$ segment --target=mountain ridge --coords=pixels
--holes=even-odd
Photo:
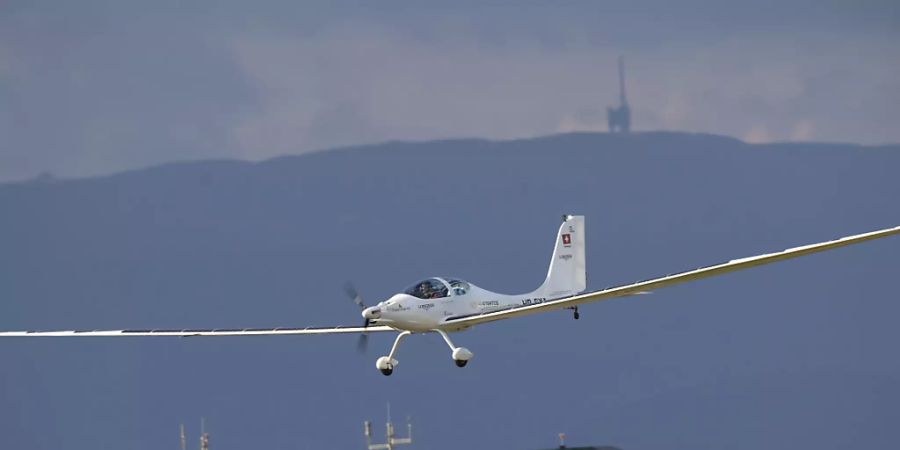
[[[244,165],[251,166],[256,165],[275,164],[280,161],[314,157],[330,153],[341,153],[417,147],[429,148],[450,145],[476,145],[486,148],[497,147],[497,144],[534,143],[551,143],[578,140],[589,140],[598,145],[615,147],[624,143],[630,146],[644,146],[649,142],[670,144],[691,141],[704,144],[725,145],[736,148],[763,150],[879,150],[900,151],[900,144],[864,144],[833,142],[789,142],[749,143],[733,137],[708,133],[668,131],[647,131],[625,134],[593,132],[572,132],[511,139],[465,138],[454,138],[427,140],[393,140],[321,149],[302,153],[280,155],[255,161],[237,158],[217,158],[171,161],[145,167],[124,170],[107,174],[78,177],[60,177],[47,173],[43,173],[29,179],[0,182],[0,189],[12,185],[45,185],[63,182],[110,178],[147,171],[155,171],[202,165]]]

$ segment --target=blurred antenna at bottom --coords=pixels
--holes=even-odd
[[[555,447],[551,449],[541,449],[544,450],[602,450],[622,450],[618,448],[611,446],[591,446],[569,447],[565,444],[566,434],[564,433],[559,433],[558,437],[560,442],[558,447]]]
[[[395,445],[412,444],[412,430],[411,419],[407,416],[407,437],[403,438],[396,437],[393,425],[390,418],[390,405],[388,402],[387,409],[386,438],[386,442],[382,444],[373,444],[372,439],[371,422],[367,421],[364,422],[364,435],[366,439],[367,447],[370,450],[382,450],[380,449],[394,450]]]
[[[199,450],[209,450],[209,434],[205,430],[205,419],[201,417],[201,432],[199,440]],[[180,450],[187,450],[186,445],[186,436],[184,424],[180,424]]]

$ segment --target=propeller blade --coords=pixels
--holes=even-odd
[[[360,334],[358,339],[357,346],[357,351],[360,353],[366,353],[368,345],[368,333],[364,331],[364,332]],[[364,320],[363,328],[367,328],[370,324],[369,318]]]
[[[350,299],[362,309],[365,309],[365,306],[361,297],[353,284],[349,282],[346,282],[344,288],[345,292]]]
[[[366,307],[361,296],[355,287],[351,282],[347,282],[344,286],[345,292],[357,306],[359,306],[361,310],[365,310]],[[357,351],[360,353],[366,353],[368,345],[368,333],[364,331],[359,336],[357,344]],[[364,321],[363,328],[368,328],[370,321],[367,317]]]
[[[368,342],[368,335],[367,333],[363,333],[359,335],[359,336],[357,344],[357,351],[362,354],[364,354],[367,352]]]

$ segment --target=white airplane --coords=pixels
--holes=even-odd
[[[474,325],[546,311],[564,309],[572,310],[574,319],[579,319],[578,305],[597,301],[646,293],[667,286],[722,274],[884,237],[900,233],[900,226],[819,243],[791,248],[778,252],[743,258],[638,282],[586,293],[584,217],[567,215],[559,228],[547,276],[542,285],[536,291],[519,295],[507,295],[491,292],[457,278],[449,277],[434,277],[423,280],[373,306],[365,307],[359,295],[351,287],[348,292],[362,309],[364,325],[360,327],[241,329],[196,329],[174,330],[153,329],[131,330],[41,331],[16,331],[0,332],[0,337],[54,337],[195,336],[236,336],[359,333],[362,339],[370,332],[399,332],[388,355],[377,359],[375,367],[385,375],[390,375],[398,363],[396,356],[400,340],[413,333],[437,332],[450,348],[452,358],[457,366],[464,367],[474,354],[469,350],[455,345],[447,333],[464,330]]]

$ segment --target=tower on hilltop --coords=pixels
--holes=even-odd
[[[630,109],[627,103],[624,74],[624,57],[619,55],[618,62],[619,85],[620,91],[620,103],[618,107],[607,107],[608,121],[608,126],[609,132],[630,133],[630,123],[631,125]]]

